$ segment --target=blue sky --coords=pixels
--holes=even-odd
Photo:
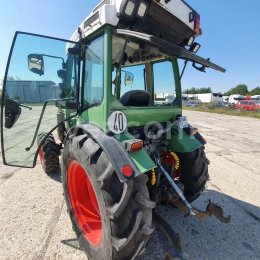
[[[258,27],[260,24],[259,20],[260,0],[217,0],[213,1],[197,0],[186,0],[190,5],[201,14],[201,26],[204,34],[196,40],[203,45],[198,54],[206,58],[210,57],[212,61],[228,69],[225,74],[209,70],[205,73],[200,73],[189,66],[184,75],[182,83],[183,89],[193,87],[210,87],[215,91],[225,91],[239,84],[245,84],[251,89],[260,85],[260,31]],[[13,36],[16,31],[22,31],[35,33],[68,39],[77,27],[99,1],[97,0],[90,1],[78,0],[69,1],[59,0],[47,0],[43,1],[27,0],[13,1],[15,0],[0,0],[1,7],[0,24],[0,78],[3,78],[8,55]]]

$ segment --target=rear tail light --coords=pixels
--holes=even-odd
[[[122,142],[122,143],[124,147],[127,151],[128,152],[136,152],[142,149],[143,147],[143,141],[139,139],[134,139],[130,140],[126,140]]]

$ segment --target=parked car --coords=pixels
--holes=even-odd
[[[217,101],[219,102],[215,103],[215,107],[218,108],[225,108],[230,107],[230,104],[227,102],[221,101]]]
[[[194,107],[199,105],[199,102],[195,100],[185,100],[187,101],[183,101],[183,106],[186,106],[189,107],[187,106],[191,107],[189,106]]]
[[[234,106],[235,109],[241,109],[249,111],[254,111],[258,109],[260,110],[260,103],[255,101],[249,100],[242,100],[244,101],[240,101],[236,104]]]

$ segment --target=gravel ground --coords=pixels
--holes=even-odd
[[[194,204],[198,208],[204,209],[207,204],[208,199],[223,206],[226,215],[231,214],[232,220],[231,224],[223,224],[213,217],[201,222],[194,218],[184,218],[182,213],[175,209],[161,206],[158,210],[180,235],[182,240],[185,259],[260,259],[260,130],[260,120],[256,119],[227,116],[200,112],[185,111],[191,124],[199,129],[208,142],[206,146],[206,153],[211,162],[209,168],[211,177],[206,190],[203,194]],[[38,163],[34,169],[23,169],[4,166],[0,162],[0,259],[86,259],[85,255],[79,248],[73,232],[63,199],[62,188],[59,177],[53,179],[46,176]],[[152,238],[145,256],[141,259],[163,259],[158,253],[162,245],[156,233]]]

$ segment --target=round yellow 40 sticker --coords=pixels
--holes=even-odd
[[[107,122],[109,130],[114,133],[116,134],[120,134],[120,133],[124,132],[127,126],[127,119],[125,115],[122,111],[114,111],[109,117]]]

